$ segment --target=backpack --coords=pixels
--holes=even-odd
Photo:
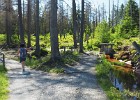
[[[26,49],[24,48],[20,48],[20,57],[22,58],[26,58]]]

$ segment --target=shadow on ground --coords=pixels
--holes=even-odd
[[[81,60],[78,65],[74,66],[70,66],[68,65],[64,67],[65,69],[65,73],[63,74],[55,74],[47,73],[40,71],[31,70],[27,68],[27,72],[28,70],[30,73],[30,75],[23,75],[20,68],[14,68],[8,72],[8,76],[10,79],[10,100],[35,100],[106,100],[106,96],[105,95],[98,85],[96,80],[95,69],[94,64],[95,66],[96,61],[96,57],[84,55],[82,57],[81,55]],[[16,65],[15,61],[14,64]],[[19,64],[18,61],[17,64]]]

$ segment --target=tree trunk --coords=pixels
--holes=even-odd
[[[25,15],[25,4],[24,0],[23,1],[22,8],[23,6],[22,10],[23,14],[22,12],[22,16],[23,28],[23,32],[24,34],[25,26],[25,21],[24,23],[25,19],[24,17]]]
[[[109,28],[110,26],[110,0],[109,1]]]
[[[20,41],[21,43],[25,43],[24,38],[23,28],[22,15],[22,11],[21,4],[21,0],[18,0],[18,13],[19,25],[19,29],[20,37]]]
[[[73,0],[73,36],[74,44],[74,48],[77,48],[77,44],[76,35],[77,28],[76,23],[76,5],[75,0]]]
[[[99,24],[100,22],[100,6],[98,6],[98,19],[99,17],[98,22]]]
[[[36,48],[35,52],[37,57],[39,58],[40,56],[40,50],[39,37],[39,0],[36,0],[36,18],[35,19],[36,23],[35,27],[36,25],[35,30],[36,28],[36,35],[35,33],[36,39]]]
[[[11,0],[7,0],[5,1],[6,5],[6,35],[7,33],[6,39],[7,37],[6,41],[7,45],[10,45],[11,41],[11,37],[10,39],[11,35]]]
[[[119,19],[118,21],[119,16],[118,12],[119,14],[119,0],[117,2],[117,9],[116,20],[116,24],[117,26]]]
[[[54,61],[58,60],[62,57],[60,57],[59,48],[58,39],[57,24],[57,0],[51,0],[51,5],[50,20],[50,34],[51,48],[51,60]]]
[[[84,29],[84,0],[82,0],[82,14],[81,23],[81,27],[80,40],[80,48],[79,52],[81,53],[85,52],[83,50],[83,41]]]
[[[95,27],[97,27],[98,23],[98,19],[97,8],[96,9],[96,19],[95,24],[96,22]]]
[[[27,46],[30,47],[31,45],[31,0],[28,0],[28,4],[27,13],[27,29],[28,41]]]
[[[113,4],[112,11],[112,23],[111,21],[112,25],[111,25],[113,28],[114,24],[114,9],[115,11],[114,4],[114,0],[113,0]]]
[[[140,33],[140,0],[139,1],[139,35]],[[139,38],[140,38],[140,37],[139,36]]]

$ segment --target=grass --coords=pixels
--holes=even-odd
[[[75,52],[66,51],[66,52],[61,54],[61,59],[55,62],[50,61],[50,55],[49,55],[45,57],[43,57],[39,59],[33,58],[31,59],[27,58],[26,63],[27,66],[29,66],[34,69],[40,70],[51,73],[64,73],[64,66],[67,64],[72,66],[76,64],[76,62],[80,59],[78,58],[78,54],[79,53]]]
[[[108,62],[105,58],[101,58],[100,61],[101,62],[98,62],[96,66],[97,76],[98,83],[105,92],[107,96],[109,99],[110,100],[127,100],[127,97],[130,98],[128,97],[132,97],[136,96],[134,97],[140,98],[140,94],[138,90],[134,91],[130,91],[129,89],[125,89],[122,91],[117,90],[113,85],[110,80],[109,77],[109,72],[112,71],[113,71],[114,75],[122,82],[129,84],[129,85],[133,83],[130,82],[134,82],[134,79],[135,81],[133,74],[134,76],[134,74],[130,72],[131,73],[126,73],[123,71],[121,71],[115,68],[113,63]]]
[[[98,83],[105,92],[107,96],[110,100],[124,100],[123,95],[123,93],[122,93],[114,87],[112,83],[110,82],[109,77],[110,76],[108,76],[110,71],[112,70],[112,66],[110,62],[109,62],[104,58],[101,59],[102,63],[98,63],[96,67],[97,75],[97,77]]]
[[[123,62],[112,62],[112,64],[120,66],[124,66],[126,64]]]
[[[79,56],[78,58],[79,53],[77,52],[66,51],[66,52],[61,54],[62,56],[62,60],[64,64],[68,64],[72,66],[76,64],[77,61],[79,61]]]
[[[8,79],[5,74],[6,73],[6,69],[1,65],[0,66],[0,100],[7,100],[8,98],[8,92],[9,92],[7,88],[8,86]]]

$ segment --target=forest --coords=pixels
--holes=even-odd
[[[27,48],[31,46],[36,47],[36,55],[40,56],[40,49],[45,48],[51,48],[53,56],[59,55],[59,49],[63,47],[64,45],[69,46],[76,48],[78,46],[80,52],[83,52],[85,50],[98,50],[100,43],[114,43],[116,48],[123,45],[130,45],[132,40],[138,41],[139,33],[139,9],[138,4],[134,0],[130,0],[125,4],[119,4],[119,0],[118,0],[116,5],[114,2],[109,0],[109,11],[106,10],[104,4],[100,4],[97,8],[93,8],[90,1],[83,1],[83,6],[80,7],[80,4],[76,4],[75,0],[73,0],[72,4],[68,4],[62,0],[58,1],[57,5],[54,5],[59,9],[51,9],[51,1],[38,1],[33,0],[33,1],[27,0],[29,1],[23,0],[24,1],[1,0],[1,6],[0,10],[1,14],[0,21],[1,29],[1,45],[5,43],[5,44],[9,46],[13,45],[17,46],[19,43],[24,42],[27,44]],[[55,51],[55,54],[53,54],[53,47]],[[112,5],[110,5],[110,2],[113,2]]]
[[[140,63],[139,59],[140,43],[140,5],[134,0],[129,0],[125,3],[120,4],[120,0],[116,0],[116,2],[113,0],[106,0],[109,6],[107,10],[105,4],[99,4],[96,8],[90,0],[82,0],[78,3],[77,0],[71,0],[71,3],[66,2],[66,0],[0,0],[0,44],[1,52],[5,52],[5,56],[8,55],[6,52],[10,50],[15,50],[14,52],[15,56],[11,59],[20,60],[16,57],[16,53],[19,47],[20,43],[25,43],[27,48],[31,47],[32,51],[27,55],[26,65],[34,69],[50,72],[60,73],[64,73],[64,68],[62,67],[66,64],[74,65],[80,60],[79,55],[83,54],[87,54],[88,51],[90,54],[98,56],[97,61],[96,69],[97,73],[97,78],[98,82],[105,92],[110,100],[128,100],[128,98],[138,98],[135,100],[140,100],[140,95],[137,90],[134,94],[131,90],[134,82],[138,82],[137,86],[138,90],[140,90],[138,77],[140,76],[140,72],[132,73],[138,69],[139,69]],[[109,44],[113,44],[113,59],[111,59],[111,54],[102,54],[100,58],[101,43]],[[110,76],[111,72],[117,79],[125,84],[125,82],[131,85],[123,85],[126,89],[122,92],[118,91],[120,89],[109,80],[114,76]],[[7,84],[5,75],[6,71],[0,68],[0,72],[5,73],[0,76],[4,78],[0,80],[4,80],[4,84]],[[131,61],[132,67],[123,63],[125,62]],[[0,92],[0,96],[5,93],[6,95],[7,91],[6,89],[4,93]],[[132,83],[127,81],[129,80],[133,81]],[[128,86],[130,91],[128,90]]]

